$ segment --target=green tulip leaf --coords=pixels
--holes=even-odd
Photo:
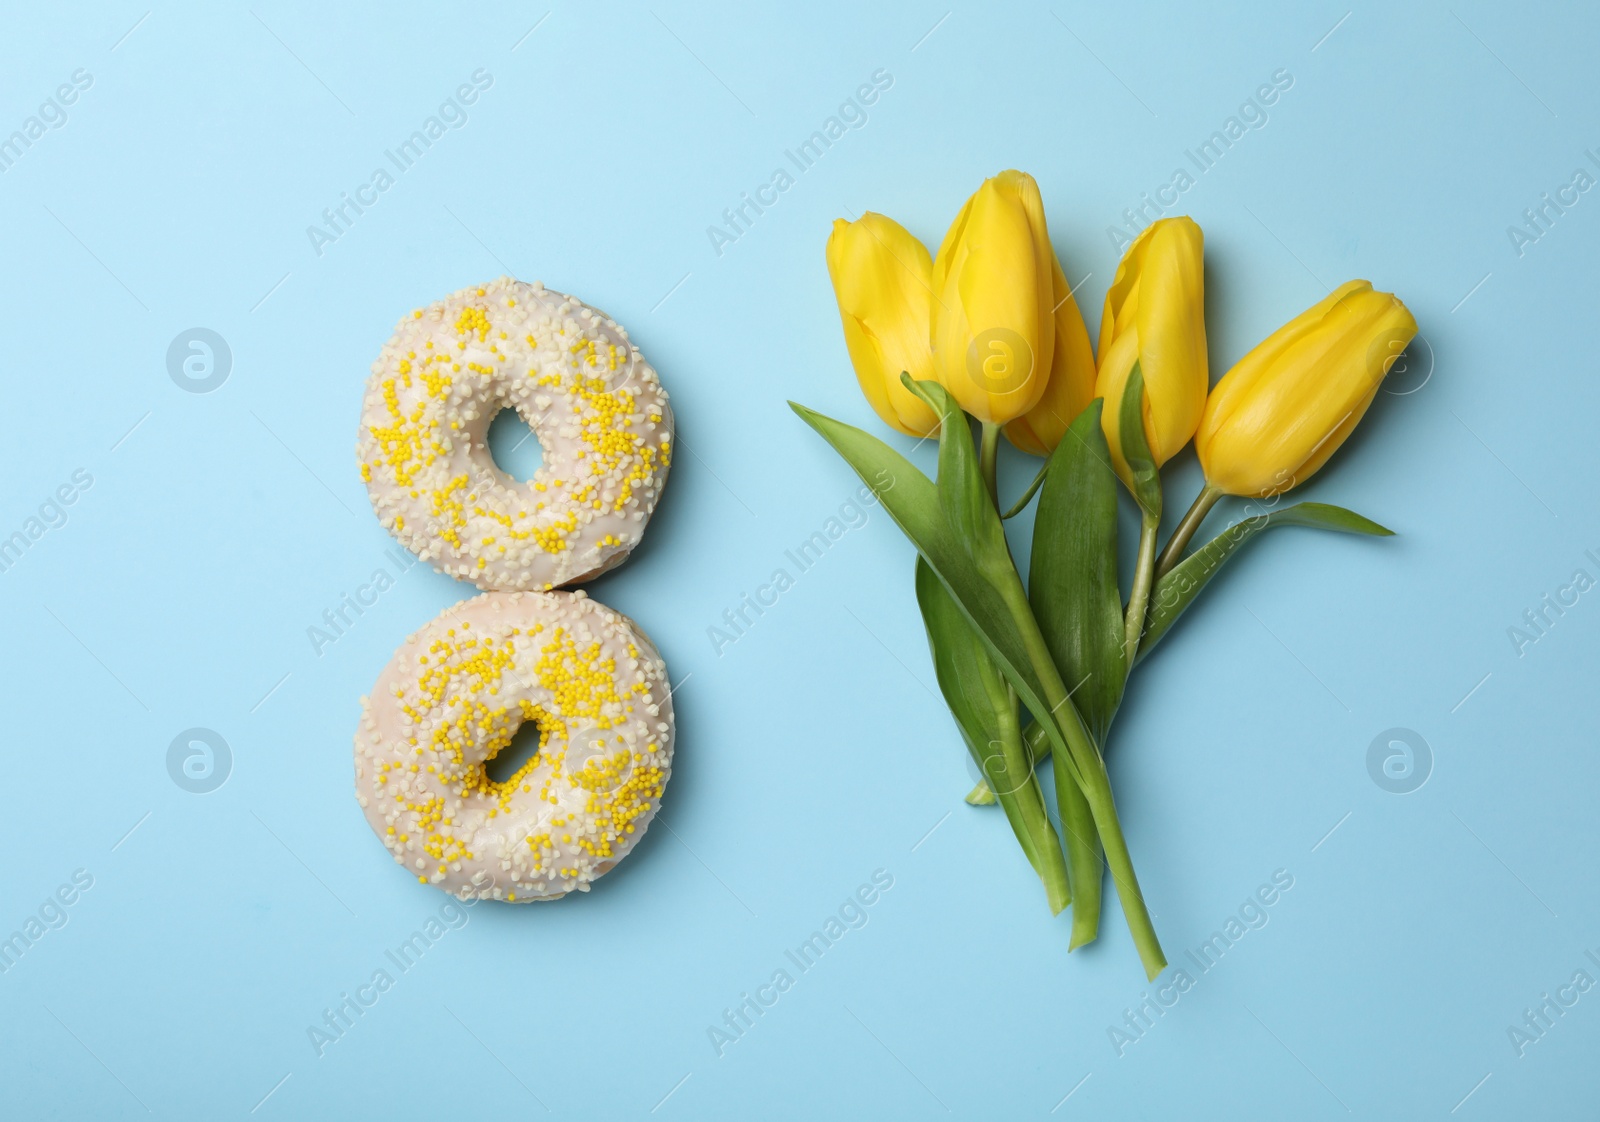
[[[974,762],[987,779],[984,787],[992,804],[997,797],[1026,856],[1047,887],[1052,914],[1058,914],[1070,901],[1067,872],[1059,839],[1046,813],[1042,792],[1020,734],[1015,695],[991,659],[983,643],[926,561],[917,557],[915,585],[939,685]]]
[[[902,381],[941,415],[941,429],[938,486],[941,502],[952,525],[967,543],[982,575],[993,587],[1023,600],[1021,611],[1034,615],[1030,622],[1039,627],[1038,615],[1028,603],[1007,544],[1003,525],[981,473],[965,415],[945,388],[933,382],[915,382],[903,374]],[[1070,950],[1096,938],[1100,908],[1102,859],[1095,824],[1081,786],[1081,778],[1070,751],[1059,751],[1052,758],[1056,792],[1073,884],[1083,889],[1075,894]],[[1065,689],[1060,711],[1029,707],[1035,718],[1034,725],[1061,736],[1060,720],[1082,721],[1082,714]],[[1042,630],[1035,639],[1044,641],[1043,655],[1057,679],[1065,671]],[[1109,482],[1110,527],[1115,534],[1115,479]],[[1120,615],[1113,554],[1111,568],[1112,595]],[[1029,763],[1017,743],[1017,769],[1027,767]],[[1040,870],[1048,887],[1052,879]]]
[[[1023,744],[1035,767],[1040,763],[1050,758],[1052,752],[1049,737],[1043,727],[1036,722],[1031,722],[1023,728]],[[964,802],[974,806],[988,806],[997,803],[993,792],[985,781],[980,781],[965,797]]]
[[[790,401],[790,407],[845,459],[904,533],[949,592],[976,633],[982,637],[993,660],[1029,711],[1037,716],[1050,712],[1043,700],[1046,691],[1028,657],[1023,638],[1002,594],[984,575],[967,546],[951,526],[935,484],[905,458],[882,441],[857,428]],[[960,424],[945,423],[941,429],[941,446],[958,441],[971,445],[964,414],[956,411]],[[1069,752],[1064,735],[1054,720],[1047,720],[1045,729],[1056,752]],[[932,399],[949,405],[941,386]],[[999,521],[991,505],[991,517]]]
[[[1190,555],[1157,583],[1152,597],[1146,634],[1142,638],[1138,662],[1144,658],[1237,548],[1263,530],[1279,525],[1298,525],[1373,536],[1391,536],[1394,532],[1352,511],[1332,505],[1309,502],[1241,522]],[[1025,727],[1022,738],[1036,765],[1051,755],[1051,744],[1044,730],[1035,724]],[[965,798],[970,805],[991,805],[996,800],[981,781]]]
[[[1145,391],[1141,362],[1135,360],[1124,387],[1118,418],[1121,454],[1130,469],[1131,479],[1130,489],[1142,512],[1150,518],[1160,518],[1162,499],[1159,471],[1147,442],[1143,423]]]
[[[915,591],[928,636],[935,671],[942,692],[978,766],[986,776],[991,774],[991,765],[987,763],[1005,731],[1004,707],[1016,708],[1008,687],[956,604],[920,555],[916,562]]]
[[[1005,520],[1013,518],[1023,511],[1044,482],[1049,469],[1048,459],[1042,466],[1023,494],[1001,517]]]
[[[994,586],[1016,573],[1003,525],[984,482],[967,415],[943,386],[933,381],[918,382],[903,372],[901,381],[941,416],[936,489],[948,523],[988,581]]]
[[[1016,597],[1008,606],[1034,616],[1029,622],[1039,627],[1011,556],[1004,529],[984,479],[974,448],[967,417],[951,394],[936,381],[915,381],[904,373],[901,380],[941,416],[938,485],[942,507],[970,551],[981,575],[996,591]],[[1087,808],[1078,793],[1080,777],[1070,750],[1054,755],[1058,802],[1069,830],[1069,857],[1075,870],[1090,862],[1086,849],[1093,841],[1093,827],[1086,824]],[[1047,710],[1028,706],[1036,721],[1057,744],[1063,744],[1064,719],[1082,726],[1082,715],[1067,693],[1058,707]],[[1046,696],[1037,676],[1039,666],[1031,659],[1025,665],[1039,697]],[[1046,640],[1044,654],[1058,680],[1063,672]],[[1010,617],[1014,630],[1019,617]],[[1074,817],[1065,818],[1068,808]]]
[[[1117,480],[1101,425],[1103,401],[1096,399],[1075,420],[1049,459],[1034,526],[1028,596],[1053,658],[1087,727],[1101,745],[1120,702],[1127,673],[1124,651],[1125,628],[1117,565]]]
[[[1158,581],[1152,594],[1146,630],[1140,644],[1138,660],[1142,661],[1239,547],[1262,532],[1273,527],[1294,525],[1373,536],[1392,536],[1393,531],[1348,509],[1323,503],[1305,502],[1280,510],[1246,519],[1224,530],[1204,546],[1193,552]]]

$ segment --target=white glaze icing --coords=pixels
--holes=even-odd
[[[617,323],[572,297],[532,284],[504,278],[462,290],[403,319],[371,369],[356,450],[378,520],[406,547],[441,571],[489,590],[542,590],[583,581],[620,564],[638,543],[664,486],[673,452],[673,415],[657,375]],[[505,407],[515,408],[542,444],[543,462],[532,479],[521,483],[496,467],[485,442],[489,423]]]
[[[403,643],[364,702],[354,755],[357,799],[375,833],[407,872],[458,897],[533,902],[585,890],[626,855],[644,834],[670,775],[675,729],[666,668],[652,643],[632,621],[576,591],[545,593],[486,593],[450,608]],[[526,719],[537,722],[542,746],[514,777],[497,784],[488,780],[483,763],[508,743]]]

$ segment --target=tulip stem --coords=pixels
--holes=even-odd
[[[1158,580],[1179,563],[1189,542],[1211,509],[1224,494],[1221,490],[1207,483],[1173,532],[1156,563],[1154,576]]]
[[[1069,951],[1096,938],[1101,907],[1101,851],[1091,809],[1060,754],[1054,768],[1068,862],[1062,863],[1061,846],[1051,839],[1054,852],[1047,854],[1034,847],[1027,854],[1045,885],[1053,915],[1058,913],[1070,901],[1073,911]],[[1001,425],[985,422],[981,424],[980,469],[991,499],[998,510],[997,455]],[[1017,735],[1015,749],[1026,761],[1030,777],[1036,761]],[[1027,598],[1013,569],[1008,590]],[[1015,732],[1014,700],[1009,732]],[[1013,746],[1007,741],[1008,755]]]
[[[1030,607],[1020,577],[1013,571],[1010,579],[997,587],[1018,626],[1023,646],[1045,694],[1041,700],[1051,708],[1047,714],[1034,714],[1036,720],[1054,723],[1071,756],[1064,760],[1058,751],[1053,757],[1057,777],[1077,786],[1089,812],[1089,818],[1104,847],[1105,858],[1148,979],[1153,980],[1167,964],[1140,889],[1112,796],[1109,777],[1099,748],[1071,700]],[[1057,797],[1067,844],[1087,847],[1091,842],[1084,831],[1072,825],[1081,820],[1081,807],[1074,806],[1058,781]],[[1086,858],[1081,848],[1075,867],[1091,862],[1098,867],[1098,855]],[[1081,883],[1074,890],[1074,909],[1083,901]]]
[[[989,422],[981,422],[980,456],[980,468],[992,503],[998,508],[997,465],[998,444],[1002,426]]]
[[[1089,764],[1094,770],[1087,779],[1084,794],[1100,837],[1104,842],[1106,861],[1117,889],[1134,943],[1149,980],[1153,981],[1168,964],[1160,945],[1135,874],[1127,844],[1118,817],[1103,760],[1097,754]]]
[[[1133,667],[1144,630],[1151,589],[1154,577],[1157,535],[1159,527],[1159,516],[1142,511],[1138,553],[1133,583],[1126,611],[1124,643],[1126,666],[1129,670]]]

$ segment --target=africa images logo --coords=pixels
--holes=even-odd
[[[370,174],[369,181],[358,184],[351,192],[341,192],[341,200],[322,212],[323,225],[309,224],[306,231],[311,248],[318,258],[324,256],[326,246],[335,242],[352,228],[356,219],[377,203],[382,195],[398,182],[396,176],[410,170],[433,145],[444,137],[447,131],[464,127],[470,118],[465,107],[474,104],[482,93],[492,87],[495,77],[481,66],[470,74],[470,82],[461,84],[422,124],[393,149],[385,149],[384,155],[396,171],[392,173],[381,165]]]
[[[0,173],[8,172],[35,143],[47,135],[47,130],[58,130],[68,123],[69,115],[65,107],[73,105],[83,93],[93,86],[94,76],[80,67],[70,75],[69,81],[58,86],[55,92],[41,103],[36,112],[25,119],[19,128],[0,139]]]

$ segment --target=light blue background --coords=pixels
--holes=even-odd
[[[1589,593],[1520,657],[1506,630],[1595,560],[1597,193],[1588,193],[1520,256],[1505,231],[1600,149],[1596,16],[1584,5],[1229,4],[1202,16],[1183,6],[716,5],[411,7],[386,14],[266,0],[255,5],[7,5],[0,134],[9,133],[80,66],[94,85],[0,180],[6,414],[0,530],[9,535],[77,468],[95,482],[0,581],[7,730],[0,935],[82,867],[94,885],[0,980],[0,1112],[9,1118],[544,1117],[575,1118],[1487,1118],[1594,1111],[1600,991],[1590,992],[1519,1058],[1506,1029],[1599,954],[1594,696],[1600,593]],[[720,656],[706,633],[851,496],[853,477],[785,407],[789,397],[883,432],[854,388],[823,263],[830,220],[873,208],[933,243],[981,177],[1013,165],[1034,173],[1092,333],[1117,256],[1107,231],[1281,67],[1294,85],[1177,206],[1205,227],[1211,366],[1218,375],[1271,329],[1350,276],[1401,294],[1422,326],[1406,371],[1304,497],[1347,504],[1401,532],[1387,542],[1286,531],[1254,545],[1139,675],[1114,738],[1112,770],[1133,855],[1175,965],[1279,868],[1295,887],[1120,1058],[1107,1030],[1148,993],[1118,908],[1108,905],[1101,942],[1074,955],[998,813],[963,806],[971,769],[933,689],[904,540],[877,510]],[[350,745],[361,697],[404,636],[473,591],[418,565],[319,657],[305,631],[388,560],[352,456],[366,369],[402,312],[505,270],[580,295],[625,323],[670,387],[683,441],[666,499],[638,556],[591,591],[650,630],[680,685],[678,758],[661,828],[590,895],[543,908],[477,907],[319,1059],[306,1032],[444,901],[396,871],[353,803]],[[304,232],[480,66],[495,82],[453,130],[319,258]],[[878,868],[895,878],[870,915],[719,1057],[707,1031]],[[705,232],[880,67],[894,83],[853,130],[720,257]],[[215,393],[184,393],[166,373],[168,343],[197,324],[227,338],[234,367]],[[234,754],[225,786],[191,795],[167,776],[167,744],[192,725],[218,730]],[[1392,795],[1368,777],[1367,745],[1392,726],[1420,732],[1435,760],[1421,790]],[[1185,506],[1198,477],[1189,453],[1169,473],[1169,507]],[[1032,461],[1007,455],[1002,485],[1020,490]]]

